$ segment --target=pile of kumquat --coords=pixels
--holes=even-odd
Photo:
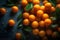
[[[42,40],[48,40],[48,36],[49,38],[52,37],[52,38],[57,38],[57,36],[59,36],[60,37],[60,35],[58,35],[60,33],[60,21],[58,21],[58,20],[60,20],[60,17],[59,17],[60,15],[57,15],[58,14],[60,13],[60,10],[59,11],[57,11],[57,8],[60,9],[60,1],[59,0],[57,0],[57,3],[56,6],[53,6],[53,3],[49,2],[49,0],[21,0],[21,6],[23,7],[21,9],[23,9],[23,12],[22,12],[22,18],[23,20],[22,20],[22,23],[21,23],[23,26],[22,28],[20,27],[22,30],[23,31],[23,28],[30,27],[31,28],[31,32],[34,36],[37,36],[43,39]],[[13,6],[11,7],[11,12],[12,12],[12,14],[14,14],[17,13],[19,11],[19,7],[18,6]],[[8,20],[8,24],[9,26],[13,27],[16,23],[14,19],[10,19]],[[7,9],[6,8],[0,8],[0,13],[1,15],[5,15],[7,13]],[[16,36],[16,39],[19,40],[23,37],[22,33],[19,32],[17,32],[15,36]],[[27,30],[27,31],[30,31],[30,30]],[[57,17],[55,17],[57,15]],[[54,23],[57,22],[57,23]],[[56,13],[58,13],[56,14]],[[17,22],[18,23],[18,21]],[[59,25],[57,26],[57,25]],[[28,34],[28,32],[27,33]],[[54,15],[55,14],[55,15]],[[59,18],[59,19],[58,18]],[[58,20],[57,19],[58,19]],[[57,21],[56,21],[57,20]],[[56,25],[55,25],[56,24]],[[19,25],[20,26],[20,25]],[[24,33],[23,33],[24,34]],[[25,36],[26,36],[26,35]],[[29,35],[28,35],[29,36]],[[55,40],[55,39],[54,40]]]
[[[56,32],[54,32],[50,29],[49,28],[52,23],[53,23],[53,19],[52,21],[51,18],[53,16],[49,15],[57,10],[56,9],[52,4],[52,2],[51,4],[48,0],[44,0],[42,3],[42,4],[41,6],[41,1],[39,0],[22,0],[21,2],[24,9],[23,14],[23,25],[26,26],[31,26],[32,30],[32,33],[35,35],[39,35],[41,37],[45,37],[47,33],[48,36],[52,36],[52,37],[56,36]],[[33,5],[33,8],[31,10],[27,11],[25,7],[28,6],[26,5],[30,3],[34,4]],[[60,5],[58,3],[56,7],[60,7]]]

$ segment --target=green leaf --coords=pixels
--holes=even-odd
[[[23,27],[23,25],[21,23],[18,27],[18,29]]]
[[[10,0],[8,0],[7,4],[11,4],[13,2]]]
[[[22,36],[22,40],[26,40],[26,36],[23,34]]]
[[[8,4],[5,6],[9,6],[10,7],[16,5],[14,4]]]
[[[50,27],[54,28],[58,26],[57,24],[50,25],[52,26]]]
[[[27,32],[31,32],[32,28],[31,27],[27,27],[23,29]]]
[[[22,16],[23,9],[24,8],[20,9],[20,13],[17,18],[17,21],[20,21],[18,20],[23,19]]]
[[[18,27],[21,23],[22,24],[23,19],[20,19],[18,22]]]
[[[21,12],[17,18],[18,18],[18,22],[22,17],[22,14]]]
[[[51,17],[50,19],[54,21],[56,21],[56,17]]]
[[[49,2],[51,2],[53,6],[56,6],[56,0],[49,0]]]
[[[60,8],[56,8],[56,13],[60,13]]]
[[[30,3],[25,7],[26,11],[27,11],[31,10],[33,8],[33,4],[31,3]]]
[[[56,11],[57,19],[60,19],[60,8],[56,8]]]

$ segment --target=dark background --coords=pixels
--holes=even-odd
[[[2,16],[1,14],[0,17],[0,40],[11,40],[15,39],[15,34],[17,31],[21,32],[21,30],[17,30],[17,21],[17,17],[21,12],[21,10],[19,8],[19,10],[16,14],[11,16],[12,12],[11,14],[11,8],[9,7],[1,6],[4,5],[7,3],[7,0],[0,0],[0,9],[2,7],[7,9],[7,13],[6,14]],[[8,27],[8,20],[10,19],[14,19],[16,22],[16,24],[13,26],[15,27],[13,27],[9,29],[8,30],[9,25]],[[20,4],[19,7],[20,8]]]

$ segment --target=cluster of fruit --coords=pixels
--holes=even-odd
[[[5,8],[0,8],[0,11],[1,15],[5,15],[7,13],[7,9]],[[15,24],[15,20],[14,19],[10,19],[8,22],[9,26],[14,26]],[[11,9],[13,13],[17,13],[18,11],[18,7],[17,6],[13,6]]]
[[[12,6],[11,8],[11,12],[14,14],[18,12],[19,10],[18,6]],[[13,27],[16,23],[14,19],[9,19],[8,21],[8,25],[11,27]],[[8,10],[5,8],[0,8],[0,12],[1,14],[0,15],[5,15],[6,14]],[[21,36],[21,33],[16,33],[16,37],[18,40]]]
[[[50,27],[49,26],[53,23],[53,20],[51,20],[51,17],[54,17],[50,15],[52,13],[56,11],[56,9],[49,1],[45,0],[43,1],[43,5],[39,5],[42,4],[40,2],[42,1],[38,0],[23,0],[21,1],[23,8],[24,6],[23,19],[23,25],[26,26],[31,26],[32,30],[32,33],[35,35],[39,35],[40,37],[44,37],[47,33],[47,35],[51,35],[55,37],[57,33],[52,31],[51,29],[46,29]],[[31,10],[27,11],[25,7],[28,6],[26,5],[30,3],[34,4],[33,5],[33,8]],[[59,9],[60,5],[59,7],[60,4],[57,4],[56,8],[57,6]]]
[[[47,1],[48,2],[44,2],[44,3],[41,7],[40,4],[40,0],[32,0],[34,1],[31,0],[32,4],[33,2],[33,7],[28,13],[25,9],[25,12],[23,14],[23,19],[24,17],[23,24],[23,25],[28,26],[28,25],[32,26],[33,30],[34,28],[33,32],[36,36],[39,31],[39,28],[43,27],[47,27],[52,24],[52,20],[50,18],[49,13],[54,12],[55,11],[55,7],[53,7],[51,3]],[[30,1],[24,0],[22,0],[22,6],[23,5],[25,5],[26,7],[27,3],[25,4],[23,4],[23,3],[27,2],[31,2]],[[45,33],[46,32],[42,31],[38,34],[45,35]],[[37,33],[34,32],[38,31],[37,32]],[[23,1],[24,1],[25,2],[23,2]],[[37,30],[37,28],[38,28],[38,29]]]
[[[40,0],[21,0],[22,10],[24,8],[24,11],[23,11],[23,24],[26,27],[26,26],[31,26],[32,29],[32,32],[34,35],[37,35],[41,37],[45,37],[45,39],[43,38],[43,40],[45,40],[46,39],[47,40],[46,37],[47,34],[48,36],[56,37],[57,36],[57,32],[50,29],[49,28],[51,24],[53,23],[53,20],[50,19],[54,16],[50,15],[52,13],[56,11],[56,8],[52,5],[53,4],[48,1],[48,0],[43,0],[43,2],[42,2],[43,5],[40,5],[41,4],[41,1]],[[14,19],[11,19],[8,21],[9,26],[14,26],[16,22],[15,21]],[[3,15],[7,13],[7,10],[5,8],[0,8],[0,13],[1,13],[1,15]],[[18,8],[17,6],[14,6],[11,9],[13,13],[17,13],[19,9]],[[21,33],[16,33],[16,38],[19,40],[19,39],[21,39],[22,35]],[[60,4],[57,4],[56,7],[60,8]],[[60,33],[60,27],[57,28]],[[30,4],[27,9],[26,7],[28,4]],[[30,4],[30,3],[32,3]],[[31,4],[33,4],[31,5]],[[33,5],[33,7],[32,6]],[[58,1],[59,2],[59,1]]]

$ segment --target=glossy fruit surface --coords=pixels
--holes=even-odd
[[[13,13],[19,12],[17,11],[19,10],[17,6],[13,6],[11,9]]]
[[[16,33],[16,39],[21,39],[22,35],[21,33]]]
[[[30,21],[28,19],[24,19],[23,21],[23,25],[25,25],[25,26],[29,25]]]
[[[32,31],[33,35],[38,35],[39,33],[39,29],[33,29]]]
[[[31,21],[35,21],[35,15],[29,15],[29,20]]]
[[[44,37],[45,35],[45,31],[41,30],[39,33],[39,35],[40,37]]]
[[[6,8],[0,8],[0,12],[3,14],[6,14],[7,11]]]
[[[9,26],[14,26],[15,24],[15,20],[11,19],[8,21]]]
[[[37,21],[33,21],[32,24],[32,28],[38,28],[38,24],[39,25]]]
[[[25,12],[23,14],[23,18],[29,18],[29,13]]]

